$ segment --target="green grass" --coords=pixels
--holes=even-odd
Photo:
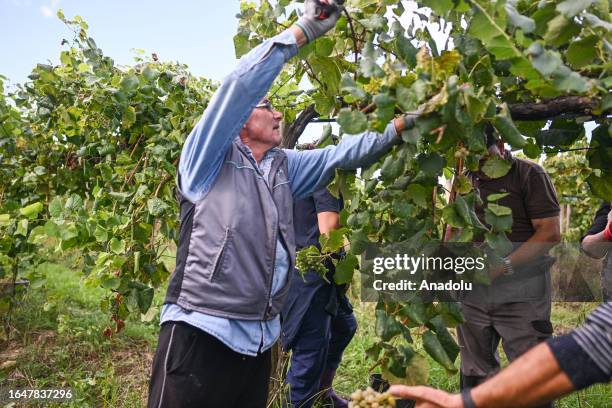
[[[158,319],[145,323],[135,317],[127,321],[125,330],[109,339],[102,335],[103,328],[109,323],[108,316],[100,311],[99,304],[105,290],[86,286],[80,273],[61,265],[45,264],[40,267],[46,272],[47,282],[43,288],[30,288],[21,300],[11,324],[14,326],[12,341],[0,345],[0,363],[9,360],[16,361],[16,367],[0,373],[0,387],[55,388],[71,388],[76,396],[70,403],[18,405],[14,406],[103,407],[142,407],[146,402],[150,366],[157,339]],[[365,351],[375,340],[373,316],[374,310],[373,304],[359,303],[354,297],[353,302],[359,325],[358,332],[346,351],[334,385],[339,393],[347,395],[356,389],[367,387],[373,362],[366,358]],[[592,407],[602,408],[611,407],[612,387],[599,385],[565,398],[556,405],[561,408]],[[580,304],[558,303],[553,306],[553,320],[558,334],[566,332],[582,322],[594,304]],[[430,373],[429,385],[453,392],[458,391],[458,375],[450,375],[429,358]],[[78,262],[71,258],[62,260],[64,264],[78,269]],[[155,296],[154,307],[158,309],[163,299],[163,292]]]
[[[14,370],[0,374],[0,386],[14,388],[71,388],[76,397],[69,403],[22,405],[29,406],[94,407],[140,407],[145,405],[148,377],[157,335],[157,319],[150,323],[145,323],[135,320],[129,321],[125,330],[109,339],[103,336],[102,330],[109,322],[109,317],[100,311],[99,303],[104,293],[103,289],[88,287],[82,281],[79,274],[60,265],[45,264],[40,267],[47,273],[47,282],[44,288],[30,289],[21,300],[12,320],[12,339],[0,354],[0,361],[10,359],[18,362]],[[161,297],[155,301],[161,303]]]

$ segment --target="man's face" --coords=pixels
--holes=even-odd
[[[256,107],[247,121],[244,128],[248,141],[273,147],[280,145],[282,138],[280,127],[280,123],[283,117],[282,113],[274,110],[267,99],[263,99]]]

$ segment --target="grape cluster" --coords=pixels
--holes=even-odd
[[[307,248],[297,252],[296,257],[296,267],[299,271],[302,276],[308,271],[313,271],[324,278],[328,271],[328,270],[323,261],[323,256],[317,251],[317,253]]]
[[[376,392],[373,388],[369,387],[365,390],[357,390],[351,394],[351,400],[349,403],[349,408],[395,408],[396,404],[395,400],[389,392],[380,393]]]

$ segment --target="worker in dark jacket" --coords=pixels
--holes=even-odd
[[[602,293],[604,302],[612,300],[612,210],[609,202],[603,202],[597,212],[591,227],[582,239],[582,248],[585,253],[593,258],[600,259],[605,257],[601,277],[601,281]]]
[[[281,313],[282,319],[282,346],[285,351],[292,350],[291,361],[286,380],[290,388],[287,406],[305,408],[310,408],[319,396],[327,405],[336,408],[346,408],[349,402],[341,398],[333,391],[332,383],[343,353],[356,331],[357,323],[350,304],[345,294],[346,285],[336,285],[333,281],[334,268],[332,261],[325,263],[328,270],[327,281],[313,270],[301,272],[295,269],[287,300]],[[319,247],[319,236],[339,227],[339,213],[342,208],[342,200],[333,197],[326,188],[318,191],[312,196],[294,203],[294,219],[296,246],[297,250],[314,245]]]

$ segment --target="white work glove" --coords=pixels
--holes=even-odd
[[[340,4],[344,1],[330,0],[305,0],[304,7],[304,13],[295,24],[305,33],[309,43],[313,41],[324,34],[335,26],[340,15],[341,9]]]

